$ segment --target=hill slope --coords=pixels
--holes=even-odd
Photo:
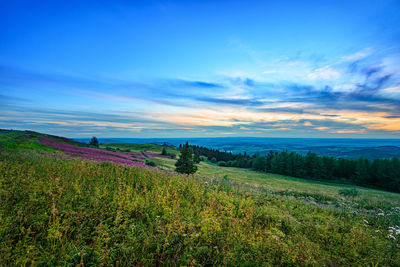
[[[172,172],[105,162],[96,162],[66,157],[60,153],[51,153],[36,149],[27,149],[16,142],[18,149],[0,148],[0,258],[5,265],[43,264],[54,265],[99,264],[112,265],[246,265],[250,266],[275,265],[390,265],[395,266],[400,256],[398,239],[394,240],[399,223],[400,208],[384,206],[380,214],[371,213],[366,216],[359,208],[346,206],[352,201],[344,201],[341,209],[320,205],[292,196],[282,195],[261,186],[247,186],[226,178],[178,175]],[[152,157],[160,163],[172,164],[172,160],[160,157]]]

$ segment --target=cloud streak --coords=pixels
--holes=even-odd
[[[243,135],[287,131],[306,134],[320,132],[332,134],[371,133],[400,133],[400,100],[397,88],[400,83],[400,75],[394,66],[382,62],[395,62],[382,60],[374,61],[366,51],[343,57],[337,63],[313,68],[302,82],[288,81],[275,82],[247,77],[216,77],[210,80],[192,79],[151,79],[139,81],[126,79],[85,77],[53,73],[38,73],[8,66],[0,66],[0,83],[11,90],[0,92],[1,109],[3,113],[0,117],[2,125],[11,127],[32,125],[65,129],[69,127],[87,127],[87,132],[119,130],[125,129],[137,133],[172,130],[177,134],[188,133],[225,134]],[[63,101],[66,97],[76,105],[60,110],[53,106],[64,106]],[[52,96],[41,107],[42,99],[47,93]]]

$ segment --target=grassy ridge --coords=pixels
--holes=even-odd
[[[53,265],[86,264],[112,264],[133,265],[137,264],[186,265],[283,265],[287,266],[300,264],[307,265],[396,265],[400,256],[400,250],[395,247],[395,243],[387,239],[383,229],[387,228],[386,222],[380,218],[368,218],[368,225],[364,221],[365,217],[301,202],[294,199],[240,190],[227,183],[139,168],[121,166],[110,163],[98,163],[45,156],[34,152],[0,152],[0,258],[4,264],[44,264]]]
[[[88,145],[69,139],[62,137],[51,135],[44,134],[31,131],[20,131],[8,130],[0,129],[0,148],[8,150],[19,150],[19,151],[28,149],[29,150],[39,150],[51,152],[57,152],[57,150],[47,146],[40,144],[39,139],[43,137],[49,138],[58,142],[70,144],[81,147],[88,147]]]
[[[161,153],[163,148],[162,146],[155,144],[141,144],[121,143],[101,143],[99,148],[107,149],[105,148],[118,149],[122,151],[133,152],[139,152],[146,151],[158,153]],[[176,147],[171,146],[167,146],[166,149],[167,153],[170,154],[179,155],[179,151],[174,148]]]

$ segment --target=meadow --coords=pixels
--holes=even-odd
[[[160,156],[160,147],[153,148],[125,147],[114,144],[113,149],[125,150],[126,155],[140,151],[148,154],[158,167],[149,168],[99,160],[46,146],[41,141],[42,135],[34,133],[14,132],[0,134],[0,260],[3,265],[84,265],[156,265],[185,266],[219,265],[240,266],[286,266],[309,265],[344,266],[398,266],[400,257],[400,194],[343,185],[317,182],[235,168],[220,167],[207,162],[201,162],[198,173],[194,175],[181,175],[172,171],[175,160]],[[340,194],[340,190],[354,188],[360,193],[356,196],[345,196]],[[44,136],[60,143],[64,140],[50,136]],[[102,149],[90,148],[98,151],[100,155],[110,151]],[[7,141],[13,145],[5,146]]]

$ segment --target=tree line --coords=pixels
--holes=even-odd
[[[398,158],[369,160],[361,157],[357,160],[322,156],[310,152],[304,155],[294,152],[282,151],[284,152],[275,152],[271,151],[266,155],[262,156],[258,155],[237,154],[199,146],[191,146],[196,159],[196,154],[205,157],[212,162],[216,163],[220,166],[227,166],[243,168],[253,168],[254,170],[291,176],[301,178],[326,181],[336,181],[369,187],[382,189],[394,192],[400,192],[400,161]]]
[[[251,157],[245,153],[234,154],[230,152],[221,151],[217,149],[210,149],[205,147],[199,146],[194,146],[193,144],[192,148],[194,153],[194,157],[198,159],[198,155],[207,157],[212,163],[217,163],[221,166],[237,167],[242,168],[251,168],[253,160],[256,156],[255,155]]]

